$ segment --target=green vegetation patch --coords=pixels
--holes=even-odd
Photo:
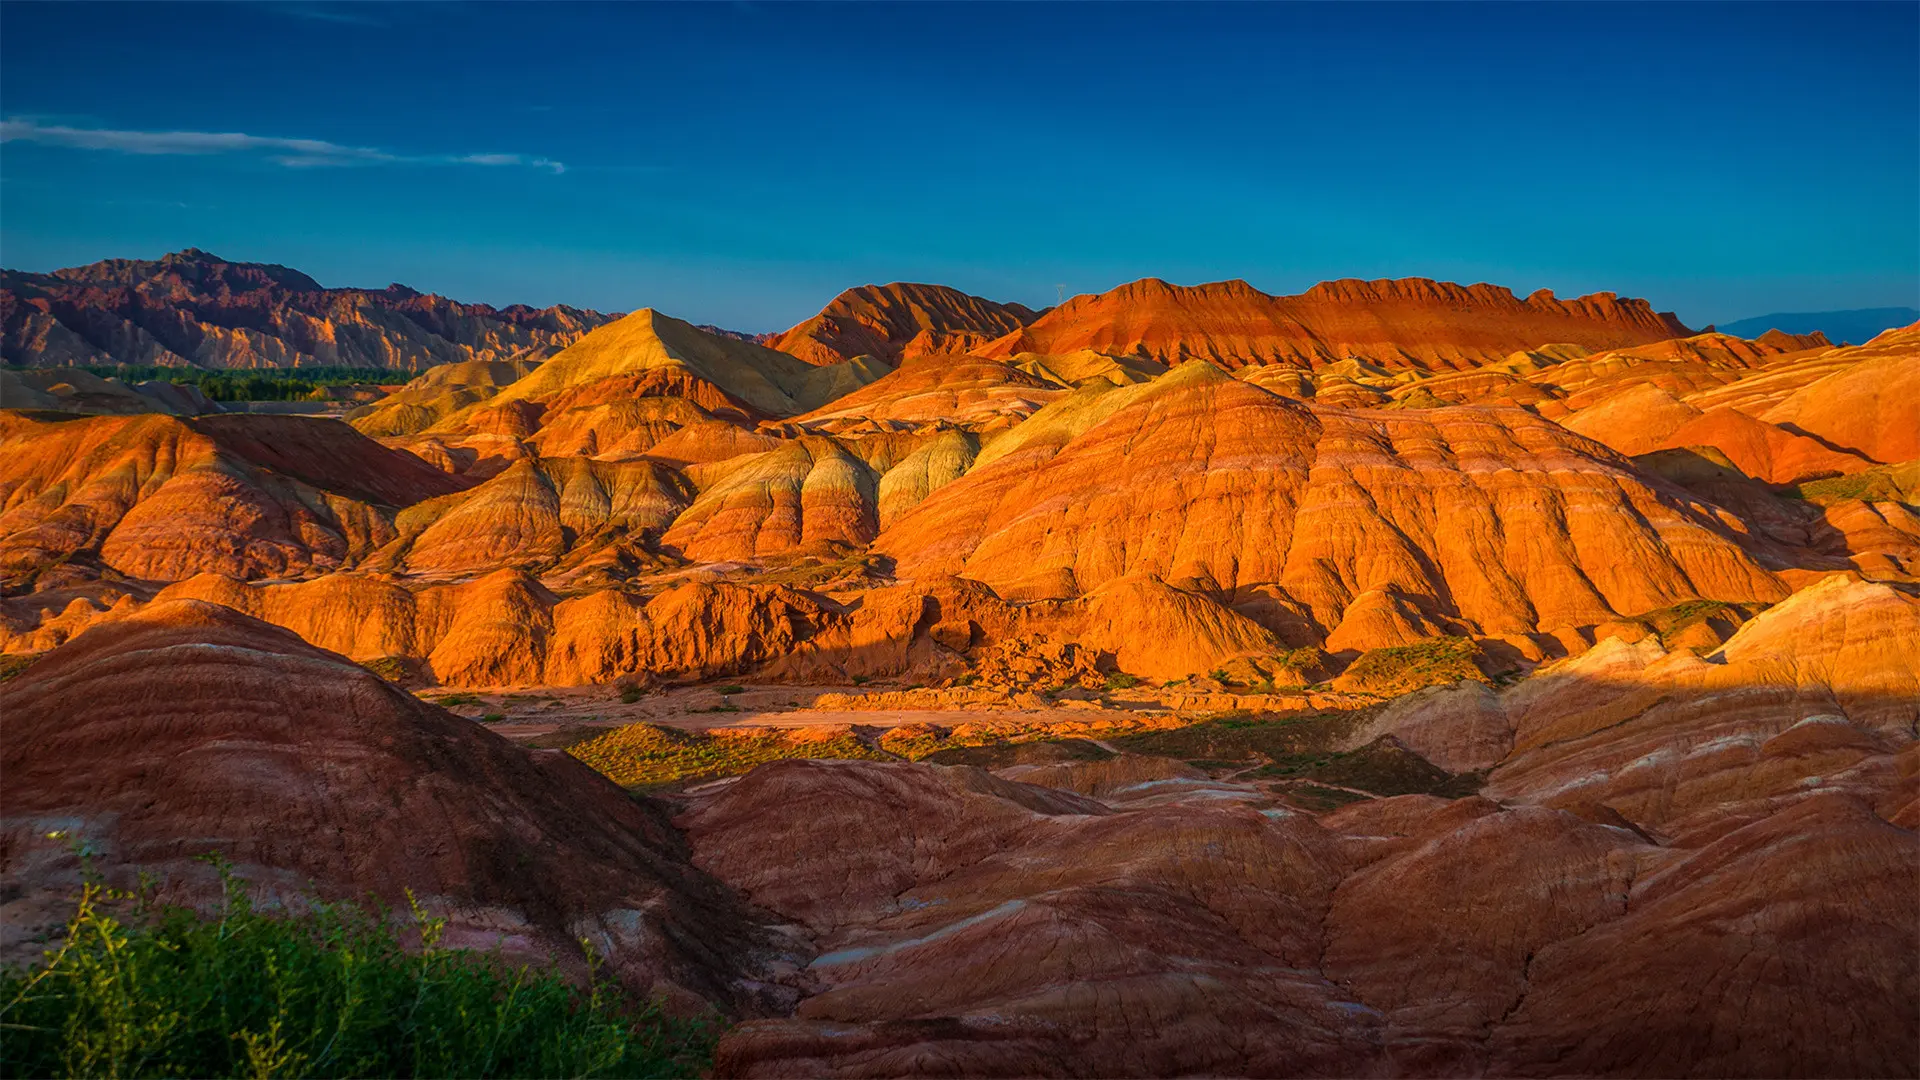
[[[685,731],[645,722],[631,724],[567,747],[567,752],[625,787],[648,787],[738,775],[767,762],[789,759],[885,760],[888,756],[862,741],[850,731],[825,733],[817,729],[788,731],[761,728],[709,731]]]
[[[42,653],[30,654],[0,654],[0,684],[8,681],[22,673],[40,657]]]
[[[1389,737],[1384,737],[1352,751],[1312,752],[1280,756],[1251,774],[1254,778],[1317,781],[1321,784],[1360,790],[1378,796],[1429,794],[1452,798],[1473,794],[1479,790],[1482,778],[1477,774],[1451,775]]]
[[[716,1032],[708,1022],[676,1020],[626,999],[595,965],[589,986],[576,988],[555,972],[511,967],[497,956],[441,947],[445,923],[417,908],[400,920],[347,903],[309,902],[303,914],[272,916],[254,909],[246,885],[222,868],[225,902],[211,917],[89,884],[82,890],[62,944],[37,968],[0,971],[0,1076],[366,1077],[659,1077],[700,1075],[709,1068]]]
[[[1674,648],[1677,640],[1685,631],[1704,623],[1718,622],[1722,624],[1722,637],[1729,634],[1759,611],[1765,605],[1733,603],[1711,600],[1692,600],[1638,615],[1634,619],[1658,637],[1664,647]]]
[[[1438,637],[1400,646],[1376,648],[1363,653],[1336,681],[1347,689],[1389,697],[1405,694],[1430,686],[1449,685],[1465,680],[1485,680],[1477,662],[1479,650],[1473,639],[1462,637]]]
[[[1823,506],[1858,500],[1879,502],[1886,501],[1914,504],[1920,501],[1920,462],[1908,462],[1899,464],[1878,466],[1856,474],[1804,482],[1787,488],[1785,493],[1792,497]]]
[[[81,369],[102,378],[113,377],[130,384],[153,380],[197,387],[210,400],[224,402],[325,400],[327,396],[322,388],[331,386],[404,383],[414,377],[414,372],[334,366],[320,366],[278,370],[215,370],[181,367],[125,365],[121,366],[91,366]]]
[[[1105,741],[1122,752],[1174,758],[1192,763],[1262,765],[1282,757],[1313,752],[1327,752],[1370,715],[1370,710],[1292,715],[1238,710],[1209,717],[1183,727],[1115,735]]]
[[[383,656],[362,662],[361,666],[387,681],[397,683],[406,681],[415,674],[414,666],[407,658],[399,656]]]

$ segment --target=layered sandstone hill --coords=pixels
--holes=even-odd
[[[1515,351],[1556,343],[1569,343],[1592,350],[1653,342],[1690,333],[1672,314],[1656,314],[1646,302],[1602,293],[1563,302],[1544,289],[1521,301],[1505,288],[1489,285],[1462,286],[1417,278],[1368,282],[1349,280],[1323,283],[1298,296],[1271,296],[1239,280],[1187,287],[1148,278],[1097,296],[1078,296],[979,351],[981,355],[1006,359],[1022,352],[1056,355],[1086,349],[1173,364],[1200,358],[1231,370],[1264,363],[1314,368],[1353,358],[1397,369],[1450,370],[1499,361]]]
[[[1064,392],[1061,384],[1001,362],[971,357],[933,357],[909,358],[899,368],[864,387],[794,419],[794,423],[813,431],[847,430],[865,424],[904,428],[939,423],[976,431],[1009,429]]]
[[[944,286],[906,283],[867,285],[842,292],[817,315],[780,334],[768,335],[764,343],[813,364],[831,365],[866,354],[896,363],[904,357],[963,353],[1017,330],[1036,319],[1036,312],[1017,303],[997,303]]]
[[[1837,576],[1764,612],[1708,659],[1622,638],[1502,693],[1476,682],[1407,699],[1352,733],[1349,745],[1412,746],[1460,771],[1493,769],[1487,796],[1372,798],[1316,817],[1279,803],[1255,771],[1219,781],[1178,762],[1135,757],[979,772],[907,764],[790,762],[681,797],[696,862],[813,936],[815,986],[790,1019],[752,1021],[728,1033],[716,1071],[729,1076],[1044,1075],[1914,1075],[1920,1027],[1920,837],[1920,680],[1894,658],[1920,649],[1920,598]]]
[[[336,568],[365,556],[395,537],[395,509],[467,486],[415,457],[380,446],[337,422],[296,417],[238,415],[179,418],[157,415],[82,418],[0,413],[0,570],[10,582],[30,581],[64,568],[104,567],[135,578],[170,580],[209,570],[246,577],[299,575]]]
[[[375,437],[412,435],[435,425],[448,416],[497,392],[502,388],[530,374],[546,356],[537,351],[509,361],[471,361],[434,366],[375,404],[353,411],[347,419],[359,430]]]
[[[216,902],[220,889],[200,855],[223,854],[240,876],[268,895],[361,899],[371,894],[400,909],[412,898],[449,919],[448,944],[502,949],[510,960],[585,969],[584,940],[634,992],[747,1011],[776,1006],[750,978],[773,942],[731,891],[687,863],[684,842],[653,803],[634,798],[564,754],[523,750],[473,723],[418,701],[350,662],[225,607],[180,600],[86,634],[0,687],[9,736],[0,750],[5,828],[0,830],[0,859],[8,884],[4,923],[12,962],[39,951],[32,939],[65,919],[82,870],[72,851],[92,850],[91,870],[124,887],[145,871],[170,884],[174,902]]]
[[[443,363],[509,359],[532,350],[565,346],[612,317],[563,305],[544,309],[464,304],[395,284],[383,289],[325,289],[305,274],[277,265],[229,262],[204,251],[189,249],[151,261],[115,259],[44,274],[0,270],[0,355],[8,364],[49,367],[125,364],[227,368],[257,368],[331,365],[416,370]]]
[[[886,366],[868,357],[826,366],[809,365],[789,355],[748,342],[712,335],[680,320],[645,309],[598,329],[549,359],[531,373],[439,419],[425,431],[452,436],[483,434],[531,437],[549,424],[563,423],[576,443],[591,437],[593,448],[621,446],[636,453],[648,449],[650,442],[636,443],[631,438],[638,417],[630,412],[635,400],[676,397],[698,408],[700,418],[716,417],[740,424],[801,413],[853,391],[886,373]],[[357,422],[369,432],[382,433],[392,425],[371,413]]]
[[[1887,331],[1865,346],[1834,347],[1819,335],[1796,336],[1773,332],[1751,341],[1715,333],[1596,352],[1565,344],[1520,352],[1497,364],[1431,376],[1415,372],[1356,373],[1372,400],[1359,403],[1421,408],[1450,404],[1521,405],[1631,455],[1689,447],[1712,447],[1753,478],[1777,484],[1862,471],[1873,466],[1913,460],[1920,448],[1907,433],[1920,426],[1920,392],[1912,376],[1920,358],[1920,326]],[[1331,383],[1325,372],[1292,377],[1256,367],[1242,376],[1278,392],[1331,404]]]
[[[1694,598],[1773,600],[1786,594],[1779,582],[1734,542],[1712,511],[1551,423],[1517,409],[1363,413],[1308,409],[1197,362],[1150,383],[1128,388],[1086,389],[1047,407],[984,451],[968,474],[936,491],[874,541],[874,548],[894,558],[901,577],[960,573],[1012,597],[1073,597],[1128,575],[1145,574],[1282,611],[1318,630],[1329,650],[1394,643],[1462,627],[1484,635],[1522,635],[1593,626]]]

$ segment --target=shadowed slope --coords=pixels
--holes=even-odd
[[[188,901],[210,900],[211,873],[191,860],[211,852],[229,857],[243,877],[285,895],[314,885],[326,897],[359,897],[369,892],[400,906],[408,889],[450,919],[449,944],[504,948],[510,957],[582,965],[579,939],[588,939],[635,992],[701,996],[726,1008],[753,1007],[755,995],[743,979],[759,932],[732,894],[686,863],[681,840],[657,812],[561,753],[525,751],[475,725],[418,701],[341,658],[229,609],[192,600],[155,605],[134,618],[94,630],[49,655],[0,690],[8,728],[3,754],[6,826],[0,847],[10,886],[26,894],[9,905],[8,931],[23,933],[28,908],[54,901],[77,880],[77,868],[52,829],[94,849],[98,869],[124,883],[141,869],[182,884]]]

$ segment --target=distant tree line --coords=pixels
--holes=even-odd
[[[389,384],[406,382],[416,374],[407,371],[339,366],[320,366],[289,369],[253,369],[221,370],[143,365],[91,366],[82,369],[100,377],[115,377],[127,383],[158,381],[197,386],[208,399],[220,402],[323,400],[327,397],[324,387],[357,384]]]

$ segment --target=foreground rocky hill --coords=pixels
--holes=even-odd
[[[521,750],[265,623],[194,600],[164,603],[57,648],[0,689],[11,722],[0,858],[10,885],[8,932],[29,934],[79,875],[65,836],[82,842],[114,881],[158,871],[187,902],[211,880],[191,858],[215,850],[269,888],[415,895],[450,918],[455,941],[565,957],[585,936],[633,989],[744,1020],[722,1039],[716,1073],[727,1076],[1344,1074],[1349,1075],[1912,1075],[1920,1018],[1920,743],[1920,681],[1896,660],[1920,648],[1920,599],[1882,585],[1830,579],[1757,617],[1709,656],[1616,640],[1499,693],[1476,681],[1406,699],[1347,734],[1380,761],[1445,755],[1466,714],[1503,744],[1482,756],[1483,794],[1352,796],[1309,810],[1276,764],[1179,760],[1176,737],[1219,728],[1203,722],[1115,752],[1079,740],[1025,742],[1013,762],[787,761],[658,800],[630,798],[561,753]],[[1263,738],[1303,722],[1241,720],[1219,733]],[[1360,771],[1339,782],[1377,789],[1393,780]]]
[[[502,360],[557,351],[611,317],[562,305],[544,309],[464,304],[395,284],[383,289],[326,289],[301,272],[277,265],[230,262],[196,248],[149,260],[114,259],[44,274],[0,270],[0,360],[26,367],[74,367],[123,364],[215,368],[278,368],[319,365],[415,370],[446,363]]]

